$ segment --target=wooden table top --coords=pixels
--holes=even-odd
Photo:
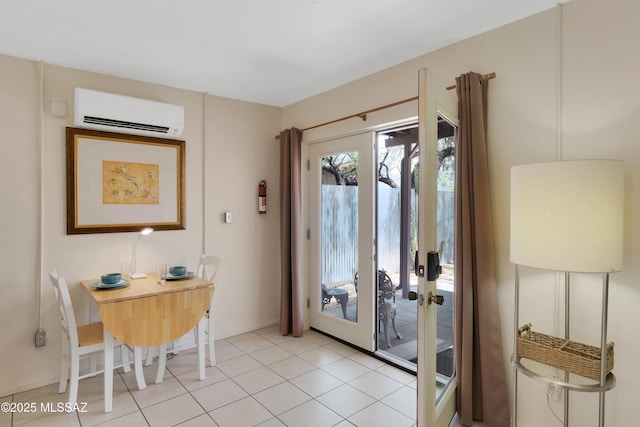
[[[146,278],[132,279],[130,285],[126,287],[117,289],[96,289],[90,285],[99,281],[99,279],[83,280],[82,284],[97,304],[103,304],[139,298],[144,298],[149,296],[179,292],[195,289],[213,287],[213,283],[198,277],[182,280],[166,281],[166,285],[161,285],[157,283],[157,273],[148,273]]]

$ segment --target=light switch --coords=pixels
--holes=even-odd
[[[224,217],[225,224],[226,223],[231,223],[232,221],[232,213],[230,212],[225,212]]]

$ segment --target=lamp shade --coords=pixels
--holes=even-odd
[[[615,160],[575,160],[524,165],[511,167],[511,202],[510,259],[512,263],[551,270],[573,272],[613,272],[622,270],[623,264],[624,172],[623,162]]]

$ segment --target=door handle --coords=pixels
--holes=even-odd
[[[424,296],[421,294],[416,293],[418,292],[413,291],[409,291],[408,295],[408,299],[411,300],[418,300],[418,304],[421,305],[425,304],[424,303]]]
[[[440,295],[436,295],[429,291],[428,298],[428,304],[436,303],[438,305],[442,305],[444,302],[444,296]],[[424,296],[414,291],[409,291],[408,296],[408,300],[418,300],[419,305],[424,305]]]
[[[444,302],[444,296],[442,295],[438,295],[434,294],[430,291],[428,295],[428,304],[436,303],[438,305],[442,305]]]

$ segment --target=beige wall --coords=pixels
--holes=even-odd
[[[414,96],[417,92],[417,69],[427,67],[446,85],[452,84],[457,75],[471,70],[481,73],[497,72],[497,79],[490,81],[488,132],[489,160],[496,245],[498,285],[503,333],[505,367],[510,380],[512,373],[508,361],[512,350],[514,269],[509,259],[509,179],[511,166],[557,159],[560,152],[563,159],[608,158],[625,160],[626,176],[625,271],[611,275],[609,326],[609,340],[616,342],[615,367],[617,386],[607,394],[607,425],[636,425],[635,404],[640,397],[640,371],[634,361],[640,348],[636,326],[640,320],[638,279],[640,268],[636,261],[640,254],[640,221],[635,213],[640,197],[636,190],[640,185],[640,147],[635,125],[640,114],[640,85],[634,84],[640,65],[640,57],[636,54],[640,31],[636,21],[640,13],[640,3],[628,1],[573,0],[563,6],[562,107],[562,145],[556,142],[556,108],[557,102],[556,70],[558,9],[554,9],[458,43],[284,108],[283,127],[294,126],[302,128]],[[525,272],[522,291],[520,321],[533,323],[536,329],[561,334],[562,304],[554,303],[557,291],[553,275]],[[572,318],[574,339],[599,345],[600,281],[574,277]],[[524,377],[520,382],[519,426],[553,425],[557,422],[547,408],[545,385]],[[306,132],[304,141],[319,140],[417,115],[416,103],[368,115],[367,122],[355,119]],[[571,425],[597,425],[598,395],[572,393]],[[562,414],[561,402],[551,402],[557,413]]]
[[[0,175],[0,194],[3,200],[2,207],[0,262],[0,294],[1,341],[7,349],[0,353],[0,396],[57,381],[60,346],[60,325],[47,272],[52,266],[67,278],[79,323],[87,323],[95,313],[79,283],[82,279],[98,277],[102,272],[119,271],[119,261],[130,259],[137,233],[66,235],[65,126],[73,126],[73,90],[76,86],[182,105],[185,109],[185,130],[181,138],[186,141],[186,230],[155,232],[141,240],[138,247],[138,266],[140,271],[152,271],[156,261],[187,265],[194,270],[202,251],[221,256],[222,265],[216,280],[216,337],[221,338],[273,324],[279,317],[278,162],[277,143],[273,137],[280,129],[281,108],[248,103],[172,88],[48,65],[43,66],[44,108],[44,275],[38,277],[39,183],[39,63],[5,56],[0,56],[0,117],[4,134],[1,139],[5,164]],[[47,346],[34,349],[33,336],[38,324],[38,293],[41,278],[43,282],[43,326],[47,333]],[[257,214],[257,183],[263,179],[269,183],[269,211],[266,216]],[[62,118],[51,116],[49,106],[52,97],[66,100],[67,116]],[[233,223],[225,224],[222,220],[223,211],[233,212]]]

